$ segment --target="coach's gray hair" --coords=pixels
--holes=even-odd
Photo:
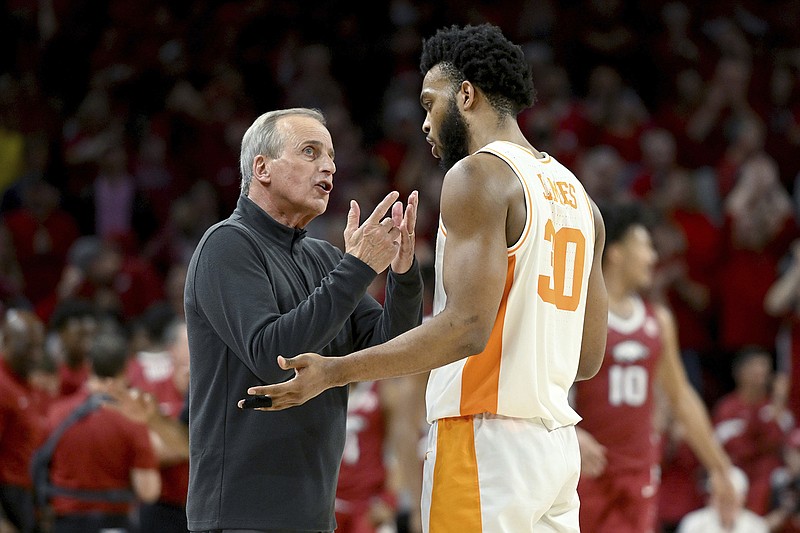
[[[278,120],[283,117],[293,115],[304,115],[318,120],[322,125],[326,125],[325,117],[319,109],[307,108],[291,108],[266,112],[257,118],[246,131],[242,140],[240,158],[241,184],[240,183],[241,195],[248,196],[253,174],[253,160],[258,155],[263,155],[272,159],[278,158],[283,151],[284,138],[276,127]]]

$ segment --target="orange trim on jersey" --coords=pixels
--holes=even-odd
[[[523,244],[533,225],[533,215],[530,211],[533,206],[532,196],[527,183],[523,178],[523,174],[515,163],[509,158],[507,158],[502,154],[492,149],[485,149],[483,153],[491,153],[502,160],[511,167],[517,178],[523,187],[524,193],[527,197],[526,214],[526,226],[523,234],[515,244],[507,249],[508,254],[514,254]],[[532,152],[521,146],[515,145],[529,153],[533,156]]]
[[[447,232],[442,221],[440,221],[439,224],[439,230],[446,238]]]
[[[521,248],[529,234],[533,225],[533,214],[532,212],[534,204],[530,188],[520,174],[517,174],[518,179],[522,185],[527,199],[526,206],[526,226],[523,234],[515,245],[508,249],[508,254],[513,254]]]
[[[474,436],[474,426],[472,417],[463,418],[445,418],[438,421],[437,433],[436,456],[433,487],[431,497],[429,528],[430,533],[482,533],[480,490]]]
[[[596,236],[596,232],[597,232],[595,223],[594,212],[588,194],[583,187],[583,193],[587,204],[588,210],[594,231],[595,232],[591,235],[592,239],[592,247],[594,247],[594,243]]]
[[[495,322],[488,342],[483,352],[468,357],[462,372],[460,415],[471,415],[485,412],[497,414],[499,391],[499,379],[502,350],[502,339],[504,322],[507,306],[509,293],[514,281],[514,272],[516,260],[516,256],[509,256],[506,283]]]

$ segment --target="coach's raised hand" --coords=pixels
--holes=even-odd
[[[344,235],[345,252],[358,258],[379,273],[385,270],[397,255],[400,247],[402,211],[402,204],[398,202],[393,205],[399,196],[398,192],[392,191],[378,204],[370,216],[359,226],[360,206],[355,200],[351,200]],[[389,210],[391,206],[393,216],[384,216]]]
[[[277,359],[279,366],[285,370],[294,369],[296,374],[292,379],[278,384],[250,387],[246,392],[251,396],[267,396],[271,398],[273,404],[269,407],[257,408],[257,410],[270,411],[280,410],[300,405],[313,398],[330,388],[347,384],[338,382],[337,357],[325,357],[315,353],[305,353],[289,359],[279,355]],[[240,408],[244,408],[244,398],[237,403]]]

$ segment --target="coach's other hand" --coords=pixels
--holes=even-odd
[[[262,395],[269,396],[272,400],[272,405],[268,407],[257,408],[257,410],[270,411],[280,410],[300,405],[315,397],[324,391],[337,385],[335,378],[336,374],[335,370],[337,357],[324,357],[315,353],[305,353],[289,359],[278,355],[277,362],[283,370],[295,369],[295,375],[292,379],[278,384],[251,387],[246,391],[250,395]],[[237,405],[242,409],[244,400],[240,400]]]

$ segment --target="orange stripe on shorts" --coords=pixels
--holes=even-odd
[[[480,504],[480,492],[472,417],[444,418],[438,421],[437,435],[436,460],[430,510],[430,533],[482,533],[482,524]]]

